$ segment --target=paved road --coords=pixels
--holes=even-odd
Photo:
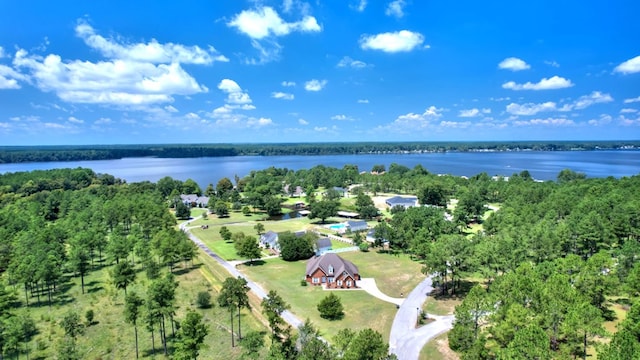
[[[238,271],[235,266],[220,257],[209,249],[201,240],[191,233],[187,227],[191,220],[190,220],[180,224],[180,228],[184,230],[192,241],[207,254],[224,267],[232,276],[244,278],[247,282],[249,288],[261,299],[263,299],[267,297],[265,290]],[[304,323],[289,311],[285,310],[281,315],[284,320],[294,328],[297,328]]]
[[[434,321],[419,328],[414,328],[417,322],[418,314],[429,293],[433,290],[431,277],[427,277],[409,294],[401,305],[394,319],[391,330],[389,342],[390,352],[396,354],[399,360],[417,360],[421,350],[428,341],[438,335],[451,329],[454,317],[452,315],[448,316],[441,316],[429,315]]]

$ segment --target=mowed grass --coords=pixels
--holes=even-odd
[[[28,345],[31,358],[47,359],[56,357],[60,340],[65,336],[59,322],[68,311],[76,311],[84,323],[86,311],[90,309],[96,314],[92,325],[85,326],[83,334],[77,338],[77,347],[81,358],[94,359],[135,359],[135,342],[133,325],[124,322],[124,291],[115,289],[110,283],[109,270],[112,266],[106,266],[85,277],[85,294],[81,293],[80,278],[71,278],[63,287],[68,287],[65,293],[57,294],[54,299],[67,299],[53,304],[50,309],[43,296],[38,307],[35,298],[30,299],[31,306],[18,308],[17,313],[29,313],[36,322],[38,333]],[[200,352],[200,358],[217,359],[241,359],[241,347],[231,348],[229,312],[214,305],[221,285],[220,277],[216,277],[208,266],[203,265],[204,258],[199,257],[193,268],[181,268],[183,264],[175,271],[178,284],[176,291],[176,309],[175,320],[181,321],[189,308],[201,313],[210,333],[205,337],[205,346]],[[151,334],[145,327],[141,316],[138,328],[140,356],[144,358],[153,358]],[[255,330],[267,333],[267,328],[250,312],[243,310],[241,321],[243,334]],[[135,292],[144,298],[149,281],[143,271],[139,271],[135,283],[127,289],[128,293]],[[207,309],[197,309],[195,304],[196,296],[199,291],[208,291],[212,296],[213,307]],[[155,358],[164,358],[157,327],[155,333]],[[173,346],[173,341],[168,339],[168,347],[171,352]],[[18,294],[18,300],[24,303],[24,294]],[[171,325],[167,322],[168,335],[171,336]]]
[[[443,297],[437,300],[434,296],[429,296],[423,305],[423,311],[430,314],[439,315],[450,315],[454,313],[455,307],[459,305],[463,300],[456,298]]]
[[[340,297],[345,310],[345,315],[342,320],[330,321],[321,318],[317,309],[317,304],[330,293],[317,286],[301,286],[301,281],[304,277],[306,265],[306,261],[286,262],[280,259],[268,259],[261,265],[256,266],[242,265],[237,268],[267,291],[274,290],[291,306],[291,311],[302,320],[309,318],[328,341],[333,341],[332,336],[339,330],[345,328],[356,330],[371,328],[382,333],[384,337],[388,338],[391,327],[396,311],[395,305],[374,298],[362,290],[339,290],[334,292]]]
[[[444,333],[437,336],[427,343],[420,353],[419,360],[458,360],[459,356],[453,351],[449,348],[447,339],[448,333]]]

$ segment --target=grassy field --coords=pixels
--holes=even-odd
[[[443,298],[437,299],[432,296],[429,296],[423,305],[423,311],[424,311],[430,314],[439,315],[450,315],[454,313],[455,307],[461,303],[462,301],[459,299]]]
[[[67,299],[66,303],[54,303],[50,309],[43,297],[39,306],[35,304],[36,299],[31,299],[29,308],[22,307],[17,311],[29,313],[36,322],[38,333],[28,345],[31,359],[53,359],[57,353],[58,344],[64,335],[59,323],[64,314],[69,311],[76,311],[84,322],[86,310],[92,309],[96,314],[92,325],[86,326],[83,333],[77,340],[77,345],[81,358],[102,359],[129,359],[135,357],[135,343],[133,326],[124,322],[124,291],[115,289],[110,283],[109,266],[93,272],[85,278],[85,294],[81,294],[80,282],[79,278],[71,278],[67,284],[65,293],[56,295],[57,299]],[[179,284],[176,294],[176,320],[183,319],[187,309],[193,309],[203,314],[205,322],[210,330],[205,340],[206,347],[201,350],[201,358],[214,358],[237,359],[241,358],[241,347],[232,348],[230,342],[229,313],[224,309],[215,306],[205,310],[196,309],[195,302],[196,294],[201,291],[211,292],[213,303],[221,284],[209,265],[203,267],[204,258],[199,258],[193,268],[178,269],[176,279]],[[154,357],[152,352],[151,335],[142,324],[138,326],[140,356],[144,358]],[[245,310],[242,316],[243,333],[253,330],[267,331],[261,320]],[[143,271],[139,271],[136,283],[128,288],[128,292],[134,291],[143,297],[149,283]],[[155,338],[156,358],[163,358],[159,336],[156,328]],[[24,301],[24,296],[18,299]]]
[[[448,347],[447,332],[434,338],[429,342],[425,346],[420,353],[419,360],[458,360],[459,356]]]
[[[268,259],[262,265],[254,266],[242,266],[238,268],[266,290],[276,290],[291,306],[291,311],[303,319],[308,317],[321,331],[327,339],[331,342],[331,335],[343,328],[361,329],[369,327],[380,332],[387,338],[396,312],[395,305],[381,301],[360,290],[335,291],[340,296],[345,309],[345,317],[338,321],[329,321],[321,318],[316,308],[319,301],[329,293],[319,287],[311,286],[301,286],[301,281],[304,277],[306,265],[306,261],[286,262],[280,259]],[[398,296],[402,292],[407,293],[424,278],[419,271],[420,265],[412,262],[406,257],[398,257],[386,254],[354,252],[340,254],[345,258],[354,262],[358,267],[363,277],[375,277],[379,288],[384,292],[393,296]]]

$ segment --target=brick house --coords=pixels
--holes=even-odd
[[[339,288],[344,289],[353,288],[357,288],[357,281],[361,279],[357,267],[351,262],[342,258],[334,253],[327,253],[321,256],[312,258],[307,264],[306,269],[306,280],[309,284],[318,286],[322,285],[328,288]]]

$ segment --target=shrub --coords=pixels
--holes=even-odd
[[[303,279],[303,280],[300,281],[300,285],[303,286],[307,286],[308,284],[308,282],[307,281]]]
[[[207,291],[197,292],[197,297],[196,301],[198,308],[205,309],[205,308],[209,308],[211,305],[211,296],[209,292]]]
[[[90,326],[92,323],[93,325],[94,317],[94,311],[91,309],[90,309],[86,311],[85,316],[86,321],[88,326]]]
[[[331,293],[323,299],[318,305],[317,308],[322,318],[330,320],[338,320],[343,318],[344,314],[343,310],[343,306],[339,297],[333,293]]]
[[[368,252],[369,250],[369,244],[366,242],[361,242],[359,245],[359,249],[363,252]]]

